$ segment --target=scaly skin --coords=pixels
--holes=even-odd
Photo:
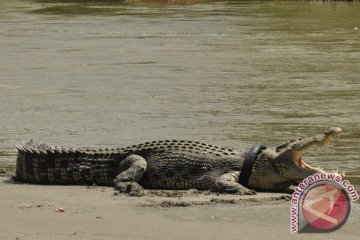
[[[44,144],[40,145],[33,142],[17,145],[18,152],[16,178],[22,181],[34,183],[59,184],[84,184],[113,185],[122,192],[142,192],[142,187],[157,189],[188,189],[195,188],[200,190],[211,189],[218,192],[241,194],[254,194],[255,190],[284,190],[294,183],[298,183],[306,177],[323,170],[311,167],[301,160],[302,152],[314,146],[320,146],[329,143],[331,139],[337,137],[341,132],[341,128],[331,128],[323,134],[293,140],[274,148],[267,148],[257,155],[246,187],[239,184],[239,178],[247,151],[242,152],[227,148],[207,144],[195,141],[177,140],[154,141],[125,148],[111,149],[82,149],[50,147]]]

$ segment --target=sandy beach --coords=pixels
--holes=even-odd
[[[360,239],[360,204],[354,202],[351,216],[343,227],[329,234],[290,234],[290,195],[283,193],[258,193],[254,196],[220,195],[206,191],[146,191],[145,196],[137,197],[117,193],[112,187],[90,186],[39,185],[14,182],[9,176],[16,167],[16,144],[32,139],[40,144],[78,148],[115,149],[130,153],[134,146],[148,141],[174,139],[194,140],[243,152],[255,144],[261,144],[278,149],[289,141],[323,132],[331,126],[340,126],[343,130],[342,137],[328,146],[307,152],[300,159],[298,153],[294,154],[297,166],[303,161],[314,167],[320,166],[324,171],[346,173],[346,179],[360,192],[359,140],[360,136],[359,83],[360,39],[360,1],[282,1],[144,0],[0,0],[0,216],[0,240],[154,240],[252,240],[312,239],[341,240]],[[103,160],[94,153],[94,158],[86,157],[75,168],[87,171],[91,160]],[[45,165],[59,167],[59,161],[52,161]],[[29,171],[40,170],[38,162]],[[209,147],[205,152],[216,151]]]
[[[131,197],[121,194],[117,194],[112,187],[88,186],[70,186],[36,185],[17,183],[7,177],[0,177],[0,207],[1,211],[0,228],[0,239],[24,239],[28,240],[55,239],[89,239],[93,240],[128,239],[358,239],[360,220],[359,216],[360,208],[358,204],[354,204],[351,218],[342,228],[335,232],[327,234],[291,234],[289,230],[289,195],[280,193],[261,193],[251,196],[218,195],[208,192],[199,192],[195,190],[183,191],[148,191],[145,197]]]

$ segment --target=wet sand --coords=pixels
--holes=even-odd
[[[351,219],[339,230],[329,234],[317,234],[311,235],[289,234],[289,195],[280,193],[262,193],[252,196],[219,195],[208,192],[199,192],[195,190],[183,191],[148,191],[144,197],[130,197],[122,194],[118,194],[110,187],[88,186],[64,186],[24,184],[14,182],[7,177],[0,177],[0,207],[1,211],[0,226],[0,239],[25,239],[29,240],[54,239],[86,239],[96,240],[119,239],[281,239],[358,239],[360,220],[359,216],[360,208],[358,204],[354,204]]]

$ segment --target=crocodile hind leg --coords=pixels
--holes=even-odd
[[[147,166],[147,162],[143,157],[136,155],[130,155],[123,161],[119,165],[119,170],[120,174],[116,177],[114,181],[115,189],[119,190],[119,192],[128,193],[131,195],[138,196],[144,195],[143,188],[137,183],[142,177],[146,170]]]
[[[236,171],[238,172],[232,172],[224,174],[216,181],[212,189],[213,191],[221,193],[229,193],[243,195],[252,195],[256,194],[256,192],[245,187],[238,183],[239,181],[240,172]]]

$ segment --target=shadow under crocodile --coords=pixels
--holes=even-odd
[[[69,193],[73,192],[75,188],[81,188],[88,191],[95,191],[100,190],[108,193],[108,195],[119,199],[126,198],[134,199],[135,204],[142,207],[159,207],[163,208],[176,207],[202,206],[204,205],[233,204],[258,205],[268,205],[284,203],[291,200],[291,196],[289,193],[279,192],[259,192],[254,195],[244,195],[222,194],[208,190],[199,190],[195,189],[183,190],[172,190],[150,189],[145,189],[143,195],[138,195],[135,193],[120,193],[111,187],[107,187],[94,185],[62,185],[40,184],[25,183],[20,181],[15,181],[15,175],[11,173],[6,173],[2,172],[0,175],[0,185],[11,185],[18,186],[22,189],[29,187],[29,191],[33,191],[34,187],[38,191],[45,191],[50,188],[56,189],[61,188],[63,192],[68,188]]]

